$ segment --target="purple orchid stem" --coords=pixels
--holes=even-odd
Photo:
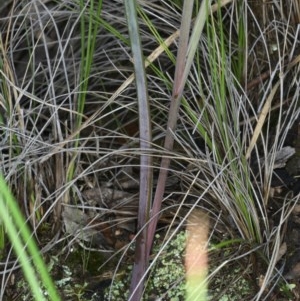
[[[139,118],[140,148],[141,153],[140,158],[140,186],[139,197],[138,220],[137,227],[138,233],[136,240],[135,257],[130,288],[130,300],[136,301],[140,301],[143,291],[143,280],[148,262],[148,250],[146,249],[147,235],[147,224],[149,219],[152,196],[152,187],[153,168],[151,151],[152,131],[151,132],[150,108],[148,98],[147,82],[141,43],[140,38],[140,33],[138,23],[136,4],[136,0],[125,0],[125,7],[133,57],[138,102]]]
[[[179,45],[176,64],[174,84],[173,89],[169,114],[168,119],[167,128],[164,146],[166,150],[171,152],[173,149],[174,139],[173,134],[176,128],[180,104],[184,86],[185,86],[184,73],[187,53],[188,49],[189,35],[192,17],[193,3],[195,1],[187,0],[184,3],[182,21],[180,31]],[[166,184],[170,162],[170,157],[162,157],[158,182],[154,198],[148,229],[147,241],[148,259],[149,257],[158,220]]]
[[[140,301],[142,297],[147,268],[162,201],[170,163],[170,159],[162,156],[161,167],[150,219],[150,212],[152,181],[152,160],[150,152],[151,136],[150,115],[147,91],[147,86],[138,28],[136,4],[135,0],[125,0],[125,4],[134,63],[139,109],[141,158],[139,207],[138,214],[138,229],[139,233],[136,240],[135,258],[132,275],[130,289],[130,301]],[[192,16],[193,4],[194,0],[186,0],[184,3],[180,37],[179,44],[171,104],[164,146],[166,150],[172,151],[174,142],[173,133],[176,127],[181,97],[185,83],[184,74],[186,59],[188,48],[189,34]]]

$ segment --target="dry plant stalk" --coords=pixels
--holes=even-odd
[[[186,301],[203,301],[207,300],[207,282],[208,260],[207,247],[208,241],[209,223],[209,219],[208,214],[198,209],[194,209],[188,218],[187,228],[186,251],[185,263],[186,273]]]
[[[269,112],[270,112],[271,106],[272,101],[277,90],[280,85],[280,81],[278,81],[274,86],[271,91],[262,109],[259,117],[252,137],[248,148],[246,154],[246,159],[249,159],[252,151],[255,146],[259,136],[261,134],[263,125],[264,125],[266,118]]]

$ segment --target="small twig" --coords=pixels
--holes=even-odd
[[[261,74],[257,77],[247,84],[246,90],[248,91],[255,87],[260,83],[270,77],[271,72],[269,71],[267,71]]]

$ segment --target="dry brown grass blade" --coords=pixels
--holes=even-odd
[[[218,8],[222,7],[234,1],[232,0],[221,0],[223,1],[218,1],[218,3],[214,4],[211,6],[211,10],[212,12],[216,12]]]
[[[271,108],[272,101],[278,88],[280,84],[280,81],[278,81],[274,86],[271,91],[267,99],[266,100],[265,104],[262,109],[262,110],[258,119],[258,121],[251,139],[250,144],[247,150],[246,155],[246,159],[250,159],[249,158],[253,149],[256,144],[258,137],[260,134],[262,130],[262,128],[265,122],[265,120]]]
[[[58,152],[55,156],[55,166],[56,164],[55,173],[55,177],[56,177],[55,181],[56,189],[56,203],[53,212],[53,216],[54,220],[53,231],[58,232],[60,228],[60,224],[62,208],[62,203],[64,199],[67,196],[62,196],[60,190],[60,189],[63,185],[65,182],[64,163],[63,154]],[[66,191],[64,194],[68,195],[67,194]]]
[[[274,97],[279,86],[281,81],[279,80],[274,86],[271,91],[263,107],[259,117],[250,143],[246,153],[246,159],[250,159],[249,158],[254,147],[257,141],[258,137],[261,132],[263,126],[267,115],[270,112],[271,108],[271,104]],[[287,72],[292,68],[299,64],[300,60],[300,55],[298,55],[289,63],[288,63],[286,72]]]
[[[295,66],[300,63],[300,55],[297,56],[288,64],[287,69],[289,69]]]

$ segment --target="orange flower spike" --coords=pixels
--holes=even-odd
[[[209,227],[209,219],[207,214],[200,210],[194,210],[188,218],[187,228],[186,251],[185,261],[186,275],[186,301],[207,301],[207,284],[208,260],[207,248]]]

